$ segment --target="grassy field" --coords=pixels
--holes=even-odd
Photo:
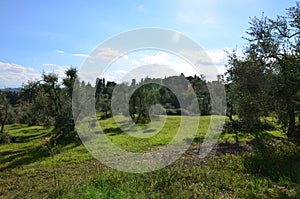
[[[49,137],[53,134],[52,130],[37,126],[17,125],[7,125],[5,130],[15,138],[15,143],[0,145],[0,198],[300,198],[300,149],[288,142],[280,132],[276,130],[261,132],[260,138],[250,135],[241,135],[239,147],[234,144],[234,135],[228,134],[220,136],[219,145],[204,159],[200,159],[197,154],[199,145],[209,126],[210,116],[200,117],[200,125],[198,129],[196,138],[187,152],[174,163],[163,169],[148,173],[135,174],[118,171],[103,165],[93,158],[82,145],[52,146],[48,144]],[[146,141],[142,138],[133,138],[119,129],[112,118],[100,121],[104,131],[117,146],[133,152],[142,152],[154,150],[159,146],[168,143],[178,128],[179,122],[179,117],[171,116],[160,133]]]

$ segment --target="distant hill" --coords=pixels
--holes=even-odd
[[[0,91],[5,91],[16,92],[20,92],[21,90],[21,88],[2,88],[4,89],[0,89]]]

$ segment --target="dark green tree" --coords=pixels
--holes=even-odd
[[[265,68],[265,64],[261,63],[256,60],[256,56],[250,55],[246,55],[246,58],[241,59],[234,53],[229,57],[227,75],[228,87],[227,94],[230,100],[230,108],[234,108],[238,115],[246,131],[252,132],[260,128],[260,117],[265,116],[270,112],[269,105],[270,103],[269,90],[271,82],[269,80],[269,72]]]
[[[279,16],[275,19],[271,19],[264,16],[260,18],[251,18],[250,27],[247,33],[249,35],[247,39],[248,43],[243,56],[239,57],[233,54],[229,59],[229,68],[228,73],[231,86],[232,96],[236,103],[236,109],[240,117],[250,120],[254,124],[258,122],[259,117],[264,113],[274,112],[278,117],[279,121],[287,132],[287,136],[292,140],[300,140],[300,134],[296,124],[296,114],[299,110],[299,101],[300,79],[300,20],[300,4],[298,1],[295,6],[288,9],[286,16]]]
[[[2,93],[0,93],[0,121],[1,125],[0,134],[3,134],[4,132],[4,126],[8,118],[8,114],[10,105],[8,99],[7,101],[6,95],[5,95]]]
[[[56,114],[55,119],[55,128],[57,132],[57,135],[52,139],[53,141],[58,143],[67,144],[73,142],[79,142],[79,138],[78,137],[75,129],[75,125],[72,113],[72,95],[75,81],[77,81],[77,69],[72,67],[65,71],[65,78],[63,78],[63,88],[59,87],[60,88],[59,92],[57,95],[57,97],[62,100],[58,100],[58,104],[60,104],[58,111]]]
[[[158,103],[159,95],[158,96],[160,86],[152,83],[148,84],[144,82],[148,80],[143,81],[145,84],[136,89],[134,93],[132,95],[129,102],[129,109],[130,115],[133,121],[137,123],[146,123],[150,121],[150,118],[149,113],[151,105]]]
[[[1,92],[0,93],[0,126],[1,124],[0,131],[0,143],[9,143],[11,141],[11,137],[7,134],[4,131],[5,123],[6,125],[9,115],[10,109],[12,108],[11,105],[8,100],[5,93]]]

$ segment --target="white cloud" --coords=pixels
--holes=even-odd
[[[114,81],[119,83],[124,80],[129,81],[132,77],[138,80],[142,77],[146,77],[147,76],[155,78],[156,77],[162,77],[176,75],[183,73],[187,76],[191,76],[203,74],[205,75],[207,80],[211,81],[216,79],[218,74],[223,74],[226,70],[225,65],[227,61],[227,56],[225,50],[211,50],[209,51],[203,51],[195,52],[191,51],[179,52],[184,57],[180,57],[168,52],[162,51],[142,51],[142,53],[137,51],[130,53],[125,57],[126,61],[121,59],[114,62],[106,72],[102,74],[107,80]],[[102,50],[100,54],[102,58],[105,57],[107,58],[113,55],[113,57],[118,56],[119,53],[110,49],[106,49],[105,51]]]
[[[117,83],[120,83],[120,81],[122,78],[128,71],[124,70],[109,70],[111,71],[106,71],[104,74],[99,71],[79,71],[78,75],[81,81],[85,81],[83,82],[87,83],[89,82],[93,87],[95,85],[96,79],[97,78],[105,78],[106,81],[113,81]],[[66,70],[62,68],[61,71],[61,72]]]
[[[193,75],[197,73],[197,72],[194,67],[181,58],[176,56],[175,55],[160,51],[159,50],[156,54],[152,55],[143,55],[143,56],[139,61],[140,65],[144,66],[145,65],[150,65],[147,67],[156,66],[157,70],[157,66],[161,66],[163,68],[162,69],[158,71],[161,73],[161,77],[174,75],[174,71],[179,75],[180,73],[184,73],[186,75]],[[172,69],[172,71],[170,70],[165,70],[166,67]],[[153,75],[148,73],[149,77]],[[150,69],[147,71],[151,71]]]
[[[146,9],[144,5],[143,4],[139,4],[139,6],[138,4],[136,8],[137,10],[137,11],[142,13],[146,13]]]
[[[26,71],[26,68],[25,67],[21,65],[8,63],[0,62],[0,70],[15,72],[19,72],[22,73]]]
[[[134,59],[132,59],[131,62],[132,65],[135,66],[140,66],[140,65],[139,61],[138,61]]]
[[[25,82],[28,80],[32,80],[36,79],[40,77],[40,75],[39,73],[35,73],[33,68],[29,67],[27,67],[17,64],[12,63],[8,63],[0,62],[0,88],[11,87],[19,87]]]
[[[183,73],[187,76],[191,75],[200,74],[204,74],[207,78],[207,80],[214,80],[218,74],[224,74],[226,70],[225,65],[227,62],[227,56],[225,50],[217,50],[213,51],[185,52],[179,53],[186,59],[193,63],[191,64],[184,59],[168,53],[159,51],[154,55],[144,55],[139,61],[140,65],[153,64],[164,66],[169,66],[177,72],[178,74]]]
[[[76,54],[71,54],[72,56],[79,57],[88,57],[90,55],[79,53],[74,53]]]
[[[57,65],[55,64],[47,63],[49,64],[42,64],[43,66],[48,67],[55,67]]]
[[[116,50],[109,48],[99,48],[101,49],[96,49],[99,51],[96,54],[93,58],[97,60],[98,59],[104,60],[106,61],[110,61],[119,57],[123,57],[126,58],[126,55],[121,55],[119,51],[117,50]]]
[[[25,83],[29,80],[37,80],[41,79],[41,76],[42,72],[49,73],[54,73],[58,75],[60,82],[65,76],[65,71],[71,67],[69,66],[62,66],[54,64],[43,64],[43,66],[48,66],[46,67],[40,71],[38,71],[31,67],[27,67],[19,64],[0,62],[0,88],[16,87],[20,87],[24,83]]]
[[[229,48],[225,48],[227,49],[220,50],[216,50],[212,51],[213,50],[206,51],[207,54],[217,69],[220,74],[224,74],[226,72],[226,68],[227,60],[228,60],[227,53],[229,53],[233,52],[233,50]],[[236,50],[236,54],[239,56],[242,56],[243,54],[244,53],[240,50]]]
[[[56,50],[55,52],[60,54],[64,54],[65,52],[61,50]]]
[[[122,83],[120,81],[123,77],[124,75],[128,73],[128,71],[124,70],[116,70],[114,71],[108,71],[108,72],[104,74],[104,78],[108,81],[113,81],[118,83]]]
[[[227,61],[227,57],[226,52],[225,50],[218,50],[216,51],[207,51],[207,53],[210,58],[214,64],[217,68],[217,69],[220,74],[224,74],[226,71],[225,65]]]
[[[168,58],[169,60],[169,54],[165,52],[159,51],[153,56],[154,55],[144,55],[142,59],[141,57],[141,61],[146,64],[157,64],[168,65],[169,63]]]
[[[27,67],[27,70],[33,72],[34,70],[35,69],[31,67]]]
[[[219,65],[221,64],[225,64],[227,59],[226,51],[224,50],[218,50],[214,51],[207,51],[208,56],[211,58],[214,63],[215,64]]]
[[[65,71],[71,67],[69,66],[65,66],[57,65],[55,64],[52,68],[50,67],[47,68],[42,71],[40,71],[40,73],[45,72],[46,74],[49,73],[53,73],[57,74],[60,82],[62,82],[62,80],[66,75],[65,76]],[[41,76],[40,74],[39,77]]]
[[[130,83],[132,79],[136,79],[138,82],[143,78],[147,77],[154,78],[162,78],[172,76],[176,76],[180,74],[174,69],[176,68],[167,65],[153,64],[149,65],[143,65],[139,67],[132,69],[122,76],[121,82],[126,82]]]
[[[71,67],[69,66],[58,66],[55,70],[54,72],[60,77],[64,77],[65,75],[65,71]]]

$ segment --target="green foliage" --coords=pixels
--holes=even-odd
[[[104,118],[107,118],[111,116],[112,115],[108,113],[111,112],[111,107],[110,109],[111,104],[111,100],[109,95],[107,94],[100,94],[102,95],[97,95],[96,98],[96,107],[97,111],[104,112]]]
[[[118,113],[128,115],[127,106],[121,106],[129,100],[129,114],[133,121],[137,123],[146,123],[150,122],[149,111],[153,105],[160,104],[166,111],[166,115],[199,115],[199,111],[195,111],[200,109],[200,114],[205,115],[210,115],[212,112],[211,107],[212,107],[211,103],[214,103],[214,114],[224,114],[224,110],[220,109],[221,105],[227,103],[224,101],[217,101],[211,102],[210,95],[203,76],[199,77],[195,75],[194,77],[186,77],[182,74],[179,76],[164,77],[164,79],[158,78],[153,79],[148,77],[137,83],[135,78],[130,85],[125,83],[117,85],[117,93],[121,94],[114,98],[112,104],[119,107],[114,107]],[[220,88],[224,86],[223,82],[209,82],[211,89],[215,93],[224,94],[224,92],[219,92]],[[103,82],[104,81],[98,80],[99,87],[97,86],[96,90],[104,91]],[[100,108],[101,101],[101,97],[96,97]],[[105,110],[105,103],[102,103],[102,110]],[[218,95],[214,97],[218,100]]]
[[[71,67],[71,68],[65,71],[66,76],[67,77],[63,79],[63,83],[65,87],[65,89],[60,91],[58,98],[62,98],[64,100],[59,100],[57,104],[59,108],[56,110],[58,110],[55,117],[55,124],[54,126],[57,132],[57,134],[51,141],[54,143],[64,144],[75,143],[80,143],[80,142],[79,138],[75,129],[75,124],[73,119],[72,110],[72,95],[74,84],[76,80],[77,76],[77,69]]]
[[[279,16],[275,19],[271,19],[264,16],[260,19],[255,17],[251,19],[250,27],[247,33],[250,36],[247,38],[248,42],[242,57],[237,56],[235,52],[229,56],[228,66],[229,66],[227,73],[228,77],[229,88],[228,93],[232,104],[240,117],[248,127],[248,131],[259,124],[259,118],[268,114],[275,113],[283,129],[287,130],[288,137],[292,140],[299,140],[300,134],[296,132],[296,121],[295,123],[296,113],[300,110],[299,104],[300,100],[299,95],[300,86],[299,49],[299,41],[300,29],[298,17],[300,13],[300,3],[297,1],[296,6],[289,8],[286,16]]]
[[[73,86],[76,80],[77,76],[77,69],[71,67],[71,68],[65,71],[66,76],[63,80],[63,84],[61,85],[58,80],[58,75],[51,73],[48,74],[44,73],[42,75],[42,79],[38,81],[30,81],[22,87],[20,102],[16,108],[19,118],[19,122],[23,123],[27,123],[29,125],[42,125],[46,127],[54,126],[57,133],[52,139],[52,143],[56,143],[65,144],[72,142],[78,142],[78,137],[74,127],[75,127],[72,114],[72,96]]]
[[[255,126],[259,126],[260,122],[260,117],[267,115],[270,107],[271,99],[268,95],[268,91],[266,87],[269,83],[268,78],[268,71],[264,71],[264,64],[257,63],[256,58],[252,57],[241,60],[235,53],[229,57],[229,65],[230,67],[227,72],[229,85],[228,84],[227,94],[230,99],[230,103],[234,108],[243,123],[246,130],[250,132],[255,130]]]
[[[226,102],[225,83],[224,76],[222,75],[218,75],[217,78],[218,78],[217,81],[208,82],[207,84],[207,88],[208,88],[210,93],[209,94],[211,99],[209,103],[212,108],[211,113],[211,114],[216,115],[224,115],[226,112],[226,108],[227,102]]]
[[[135,90],[130,99],[129,103],[130,111],[130,115],[133,121],[137,123],[148,123],[150,120],[150,116],[149,114],[151,105],[158,103],[158,99],[159,97],[158,92],[160,88],[161,87],[156,84],[145,84],[140,87],[136,90]]]
[[[111,109],[111,100],[113,91],[116,85],[116,83],[114,82],[107,82],[105,85],[105,79],[97,78],[96,80],[96,84],[95,88],[96,92],[95,98],[96,98],[95,106],[97,111],[100,112],[104,112],[103,119],[108,118],[112,116]]]
[[[0,144],[3,143],[7,143],[11,142],[11,138],[8,134],[4,132],[4,128],[6,124],[10,118],[11,114],[10,115],[12,107],[11,106],[8,99],[7,98],[6,94],[0,92],[0,127]]]

